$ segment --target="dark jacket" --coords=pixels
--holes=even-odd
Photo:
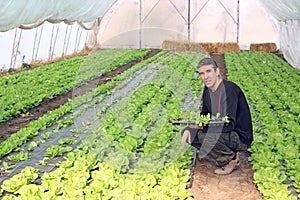
[[[238,85],[232,82],[225,80],[223,80],[215,92],[210,91],[207,87],[204,88],[203,97],[203,102],[201,112],[201,114],[207,114],[209,113],[214,116],[219,112],[221,115],[221,117],[228,116],[230,123],[226,126],[224,126],[222,132],[226,133],[229,132],[234,131],[238,133],[241,141],[249,146],[253,142],[253,137],[252,122],[249,107],[244,94]]]

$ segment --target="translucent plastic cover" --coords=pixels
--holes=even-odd
[[[276,19],[280,21],[287,20],[300,20],[300,1],[298,0],[260,0],[260,1],[264,6]]]
[[[278,28],[278,32],[280,43],[280,48],[286,60],[294,67],[300,69],[300,56],[299,58],[300,50],[300,36],[299,38],[300,30],[300,0],[260,0],[260,1],[272,16],[277,20],[279,25]]]
[[[104,15],[106,12],[117,0],[62,0],[24,0],[20,1],[12,0],[8,0],[4,1],[0,1],[0,31],[6,31],[15,28],[19,27],[25,29],[33,28],[39,26],[45,21],[53,23],[57,23],[63,21],[67,23],[71,24],[76,21],[82,23],[91,22],[100,17]]]
[[[52,44],[52,39],[56,35],[66,38],[73,33],[79,36],[81,32],[80,28],[90,30],[88,42],[92,46],[96,44],[106,47],[149,47],[160,48],[163,40],[169,39],[182,40],[188,40],[198,42],[238,42],[241,49],[249,49],[250,43],[276,42],[279,46],[287,61],[296,68],[300,68],[300,43],[300,0],[257,0],[253,1],[243,0],[236,1],[228,0],[191,0],[188,8],[187,1],[177,0],[156,1],[140,0],[55,0],[7,0],[0,2],[0,36],[0,42],[4,47],[4,41],[10,41],[9,49],[13,46],[13,53],[7,51],[7,47],[0,49],[2,56],[0,66],[15,66],[15,64],[8,65],[11,59],[3,60],[11,54],[16,54],[20,62],[25,56],[25,61],[30,58],[40,57],[31,55],[21,48],[28,50],[28,46],[35,48],[32,44],[40,36],[46,37],[38,40],[43,41],[47,40],[47,45]],[[60,55],[59,46],[54,44],[46,47],[41,43],[38,53],[42,54],[40,49],[56,49],[51,55]],[[75,39],[74,48],[83,45],[76,45],[84,39]],[[73,51],[73,50],[63,51],[62,55]],[[269,14],[273,20],[274,24],[268,19]],[[64,32],[64,23],[68,25]],[[36,28],[36,31],[26,30]],[[68,41],[56,42],[62,44]],[[46,55],[39,59],[50,57]],[[20,42],[13,38],[20,38]],[[40,35],[38,28],[42,29]],[[8,56],[4,55],[4,51]]]

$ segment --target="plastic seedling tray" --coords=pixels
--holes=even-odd
[[[229,124],[221,120],[211,120],[207,123],[209,124],[204,124],[201,126],[208,127],[213,126],[215,127],[222,126],[222,127],[227,125]],[[174,125],[198,125],[194,122],[190,121],[178,120],[171,119],[168,121]]]

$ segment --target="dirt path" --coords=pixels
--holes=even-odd
[[[224,54],[218,54],[212,53],[214,54],[210,54],[211,58],[213,58],[213,59],[216,63],[218,66],[220,70],[221,75],[223,79],[227,79],[227,71],[226,67],[225,62]]]
[[[246,153],[243,153],[240,158],[241,158],[241,167],[229,175],[218,175],[214,174],[214,171],[217,167],[208,162],[204,160],[199,160],[197,157],[195,170],[194,175],[193,186],[189,189],[193,194],[195,200],[262,200],[261,195],[253,183],[253,171],[250,164],[247,160],[248,156]]]
[[[73,94],[73,89],[72,89],[61,95],[55,97],[51,99],[48,98],[43,100],[39,105],[30,109],[24,114],[20,115],[20,116],[4,122],[0,122],[0,142],[2,142],[8,138],[12,134],[18,131],[22,128],[26,127],[26,125],[32,121],[37,119],[42,116],[49,111],[53,110],[57,108],[61,105],[67,102],[69,98],[70,99],[82,95],[98,86],[98,85],[103,84],[111,80],[115,76],[123,72],[131,67],[137,63],[154,55],[160,51],[162,51],[158,49],[152,49],[150,53],[143,57],[143,58],[132,61],[116,69],[104,74],[101,76],[83,84],[76,89],[76,94]]]
[[[214,174],[214,171],[217,167],[207,161],[203,160],[196,159],[196,164],[194,173],[194,177],[192,187],[189,189],[193,194],[195,200],[259,200],[263,199],[256,186],[253,182],[253,172],[251,165],[248,161],[249,154],[245,152],[241,154],[240,158],[241,164],[240,168],[229,175],[218,175]],[[222,77],[227,80],[227,72],[225,64],[224,55],[222,54],[212,54],[211,56],[215,61],[220,69]]]

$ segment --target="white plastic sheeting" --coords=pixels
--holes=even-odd
[[[62,22],[60,23],[52,24],[47,21],[40,26],[33,29],[23,29],[17,28],[4,32],[0,32],[0,70],[7,70],[11,68],[20,68],[23,62],[27,63],[31,63],[33,61],[50,61],[56,58],[60,57],[64,55],[68,55],[79,51],[89,44],[88,38],[91,31],[86,30],[82,28],[76,22],[72,25],[68,25]]]
[[[261,2],[270,13],[271,14],[278,20],[280,21],[289,20],[295,20],[293,19],[299,20],[300,18],[300,1],[298,0],[260,0]]]
[[[92,22],[98,18],[104,15],[105,13],[117,0],[62,0],[24,0],[20,1],[14,0],[7,0],[5,1],[0,1],[0,31],[7,31],[11,29],[19,27],[28,29],[36,27],[40,25],[45,21],[53,23],[57,23],[63,21],[67,23],[72,23],[76,21],[82,23],[88,22]]]
[[[280,41],[281,50],[286,60],[294,67],[300,69],[300,56],[299,58],[300,52],[300,20],[288,20],[284,21],[280,21],[279,23],[280,27],[279,29]]]
[[[40,0],[24,0],[20,1],[14,0],[0,0],[0,70],[7,70],[11,68],[17,68],[21,66],[23,62],[28,63],[41,60],[46,61],[50,61],[58,57],[64,56],[81,50],[86,46],[91,47],[96,44],[94,33],[97,32],[102,17],[116,2],[120,2],[120,0]]]
[[[176,0],[65,0],[8,0],[0,1],[0,68],[18,67],[22,61],[28,62],[35,59],[51,59],[78,50],[86,44],[88,34],[93,41],[88,44],[97,42],[100,47],[131,47],[135,48],[144,47],[161,47],[162,41],[166,39],[183,40],[189,40],[195,42],[239,42],[241,49],[249,49],[250,43],[275,42],[282,51],[286,59],[295,67],[300,68],[300,57],[298,57],[300,49],[299,32],[299,21],[300,0],[192,0],[188,1]],[[273,22],[268,15],[266,10],[273,15]],[[190,30],[188,26],[188,13],[190,13]],[[188,2],[190,2],[190,11],[188,12]],[[86,29],[82,32],[79,28]],[[94,30],[89,32],[87,30]]]
[[[100,29],[98,37],[99,46],[112,47],[130,47],[134,48],[145,47],[150,47],[161,48],[162,40],[189,40],[193,42],[238,42],[242,50],[248,50],[251,43],[255,43],[274,42],[279,46],[278,38],[275,26],[272,22],[267,12],[258,0],[238,0],[220,0],[190,0],[190,10],[188,7],[188,1],[176,0],[127,0],[122,3],[117,12],[111,13],[107,13],[103,18],[100,25]],[[190,16],[190,29],[188,29],[188,19]]]
[[[280,48],[286,60],[294,67],[300,69],[300,36],[299,38],[300,32],[300,0],[260,0],[262,4],[268,11],[278,22],[278,32],[280,39]]]

